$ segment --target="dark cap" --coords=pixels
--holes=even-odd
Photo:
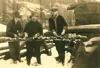
[[[30,18],[34,17],[38,17],[39,16],[37,12],[33,11],[32,11],[30,16],[28,17]]]
[[[36,12],[32,11],[30,16],[28,17],[31,18],[36,14],[34,13]]]
[[[19,12],[13,12],[13,17],[20,18],[21,18],[21,16]]]

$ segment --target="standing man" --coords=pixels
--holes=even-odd
[[[43,29],[42,30],[42,26],[38,21],[37,16],[38,15],[33,12],[32,16],[30,17],[31,19],[26,25],[24,30],[25,36],[26,37],[30,38],[31,37],[37,38],[38,37],[41,35],[42,35]],[[38,42],[33,40],[34,41],[28,41],[26,44],[27,53],[26,56],[27,61],[27,65],[30,65],[31,59],[33,55],[33,50],[35,52],[35,56],[37,60],[38,61],[34,64],[37,65],[41,64],[41,61],[40,54],[41,56],[40,51],[40,47],[41,43]]]
[[[51,13],[52,15],[50,19],[49,18],[49,23],[50,31],[52,31],[55,37],[56,36],[57,37],[61,35],[64,35],[66,31],[68,25],[64,19],[60,14],[59,16],[57,9],[58,11],[57,7],[52,7],[51,9]],[[64,65],[65,55],[65,48],[64,50],[65,46],[65,43],[63,42],[55,42],[56,49],[58,53],[58,57],[56,57],[56,60],[62,63],[62,65]]]
[[[22,26],[21,25],[19,12],[14,12],[14,17],[7,25],[7,32],[6,33],[8,37],[14,38],[18,38],[21,34],[22,30]],[[11,58],[12,58],[14,64],[16,64],[18,59],[19,62],[21,62],[20,57],[20,46],[19,41],[10,41],[12,42],[8,42],[10,50],[9,50]]]

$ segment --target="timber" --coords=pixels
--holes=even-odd
[[[86,25],[74,26],[69,26],[68,29],[68,33],[100,33],[100,24],[94,24],[96,25],[92,24],[90,25]]]
[[[21,56],[25,56],[26,55],[26,51],[25,48],[26,46],[25,46],[27,41],[30,41],[33,40],[38,42],[42,42],[41,44],[42,44],[40,48],[41,53],[43,53],[43,51],[45,51],[45,45],[47,47],[47,49],[50,49],[56,45],[52,42],[57,41],[58,43],[59,41],[64,41],[65,43],[66,41],[69,42],[70,39],[71,39],[71,37],[70,38],[67,37],[67,38],[59,38],[58,39],[56,37],[52,37],[51,38],[49,37],[48,39],[47,37],[42,37],[42,38],[40,38],[40,40],[37,40],[33,38],[23,39],[22,38],[19,38],[19,39],[17,38],[16,40],[15,38],[9,38],[9,37],[1,37],[1,39],[0,40],[4,40],[1,42],[2,43],[2,42],[9,42],[10,41],[11,42],[11,41],[25,41],[20,44],[20,51],[22,51],[20,53]],[[0,47],[0,56],[4,56],[4,58],[8,59],[9,58],[11,57],[9,56],[9,50],[8,50],[9,49],[9,46],[8,45],[7,46],[2,46]],[[79,39],[81,39],[81,38],[86,38],[85,36],[78,35],[74,36],[74,38],[79,38],[75,40],[79,41]],[[73,38],[73,37],[72,37]],[[45,42],[45,43],[44,43]]]

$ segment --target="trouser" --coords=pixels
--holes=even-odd
[[[43,43],[43,47],[44,47],[46,53],[48,54],[49,53],[49,49],[48,46],[47,46],[45,41],[41,42]]]
[[[41,61],[40,54],[41,56],[40,51],[40,43],[32,41],[28,41],[26,45],[28,45],[26,47],[27,51],[26,55],[27,63],[30,64],[32,56],[34,55],[36,57],[38,65],[39,64],[41,64]],[[33,51],[34,51],[34,52],[33,53]]]
[[[65,57],[65,42],[55,42],[56,49],[58,53],[58,57],[60,61],[60,62],[64,63]]]
[[[13,61],[14,60],[15,61],[20,59],[20,45],[18,41],[12,41],[14,42],[9,42],[9,49],[10,55]]]

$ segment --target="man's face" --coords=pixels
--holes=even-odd
[[[20,18],[17,18],[16,16],[15,20],[16,22],[20,21]]]
[[[37,16],[33,16],[32,19],[33,21],[37,21],[38,19],[38,17]]]
[[[56,11],[52,11],[51,13],[54,18],[57,16],[58,12]]]

